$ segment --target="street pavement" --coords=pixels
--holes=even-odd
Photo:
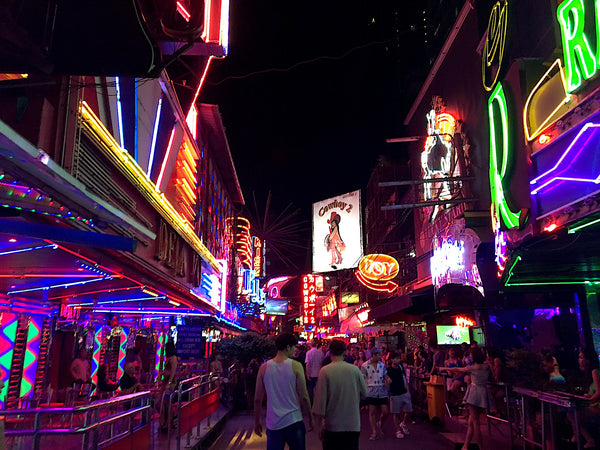
[[[380,450],[395,448],[416,448],[423,450],[454,449],[456,436],[446,432],[441,426],[436,426],[427,421],[421,420],[410,426],[410,435],[402,439],[396,439],[392,420],[389,416],[383,427],[384,438],[374,441],[369,441],[370,431],[367,412],[362,410],[361,417],[361,423],[362,427],[360,439],[360,450],[367,450],[375,449]],[[266,448],[266,434],[260,437],[253,433],[254,423],[254,417],[251,411],[234,412],[229,417],[221,434],[209,448],[215,450],[262,450]],[[316,432],[307,432],[307,439],[306,446],[307,450],[320,450],[322,446]],[[264,429],[264,417],[262,423]]]

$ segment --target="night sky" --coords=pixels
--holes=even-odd
[[[403,151],[385,142],[386,138],[402,136],[402,121],[418,87],[406,63],[415,49],[408,16],[395,17],[378,2],[346,1],[330,1],[321,3],[271,2],[265,0],[235,1],[231,3],[229,55],[225,59],[213,61],[199,101],[219,105],[242,190],[248,207],[253,210],[256,197],[259,217],[264,212],[267,195],[271,192],[272,200],[268,209],[272,217],[295,210],[300,212],[293,217],[302,230],[297,237],[304,249],[290,250],[295,265],[305,270],[310,267],[310,217],[311,203],[358,189],[364,189],[379,155]],[[273,271],[290,271],[289,263]]]

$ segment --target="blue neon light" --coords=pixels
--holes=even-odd
[[[156,113],[150,150],[150,154],[148,163],[147,174],[149,178],[150,176],[154,158],[156,145],[157,141],[157,137],[160,120],[160,116],[162,105],[162,94],[159,99]]]
[[[19,293],[32,292],[42,290],[47,290],[55,288],[64,287],[69,287],[86,284],[88,283],[105,280],[110,280],[114,277],[110,276],[106,277],[95,278],[83,281],[46,286],[8,291],[7,294],[15,294]]]
[[[119,77],[115,77],[115,81],[117,100],[117,108],[118,122],[119,130],[120,144],[122,148],[125,148],[124,140],[123,127],[122,109]]]
[[[0,256],[8,255],[13,254],[43,249],[48,248],[58,249],[57,245],[51,244],[47,244],[49,245],[45,245],[33,247],[24,248],[20,249],[7,251],[3,252],[0,252]]]

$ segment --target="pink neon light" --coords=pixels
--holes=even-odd
[[[570,168],[572,165],[578,158],[583,150],[592,138],[595,133],[589,133],[589,135],[583,144],[579,145],[575,154],[571,159],[570,163],[565,167],[555,176],[550,178],[544,183],[531,191],[532,194],[536,194],[545,187],[553,183],[557,180],[577,181],[598,183],[600,179],[600,175],[597,177],[592,179],[586,178],[571,178],[558,176]],[[538,181],[548,176],[559,168],[567,156],[575,147],[582,135],[590,128],[600,128],[600,124],[595,124],[590,122],[585,124],[581,129],[568,147],[561,156],[553,167],[534,179],[530,181],[530,185],[536,185]]]
[[[186,22],[189,22],[191,15],[180,1],[177,1],[177,12],[183,17]]]
[[[201,89],[205,80],[208,70],[212,60],[214,58],[211,54],[209,57],[204,71],[197,89],[194,95],[193,101],[191,103],[192,107],[194,106],[199,95]],[[208,9],[208,4],[207,7]]]
[[[169,141],[166,153],[162,163],[161,168],[158,179],[156,183],[156,187],[159,191],[160,190],[160,186],[165,173],[166,168],[166,164],[170,156],[172,149],[175,133],[176,129],[176,125],[175,125],[172,130]]]
[[[205,18],[204,29],[201,36],[202,40],[206,42],[208,41],[206,38],[210,36],[211,18],[211,14],[212,0],[206,0],[204,5],[205,9]]]

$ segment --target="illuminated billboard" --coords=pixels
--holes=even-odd
[[[313,272],[326,272],[357,267],[359,261],[362,255],[362,229],[360,195],[360,189],[349,193],[318,202],[313,204],[312,232],[313,236],[313,253],[312,266]]]

